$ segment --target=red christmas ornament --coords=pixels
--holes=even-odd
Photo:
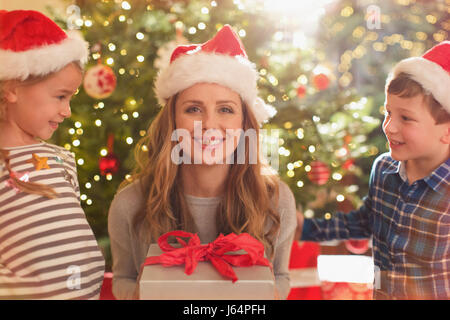
[[[110,134],[108,138],[108,155],[105,156],[99,159],[99,167],[101,175],[112,174],[116,173],[119,169],[120,163],[119,159],[113,152],[114,135]]]
[[[344,162],[343,167],[344,169],[348,170],[354,166],[354,159],[348,159]]]
[[[330,176],[330,170],[326,164],[320,161],[314,161],[310,163],[311,169],[307,174],[310,181],[318,185],[322,185],[326,183],[328,180]]]
[[[347,250],[354,254],[363,254],[368,250],[369,246],[369,240],[365,239],[361,239],[363,240],[349,240],[345,241],[345,246]]]
[[[116,173],[118,171],[120,162],[119,161],[118,157],[114,154],[108,154],[107,156],[103,157],[99,160],[99,167],[101,175],[112,174]]]
[[[324,90],[328,88],[330,81],[327,75],[326,75],[322,73],[315,75],[313,78],[313,83],[315,87],[319,90]]]
[[[83,86],[87,94],[91,97],[97,99],[103,99],[109,97],[114,91],[116,87],[117,80],[115,75],[113,71],[110,67],[100,64],[89,69],[88,69],[85,75],[83,82]]]
[[[347,145],[350,143],[353,137],[351,135],[347,135],[345,136],[344,137],[344,144]]]
[[[303,98],[306,94],[306,90],[305,86],[301,85],[297,88],[297,94],[298,98]]]

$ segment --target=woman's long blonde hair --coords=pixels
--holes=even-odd
[[[138,230],[144,222],[144,234],[150,237],[151,241],[155,243],[159,236],[169,231],[180,230],[196,232],[194,222],[187,205],[182,188],[179,171],[179,166],[171,161],[171,151],[178,142],[171,140],[172,133],[175,129],[175,107],[177,96],[176,94],[159,113],[150,126],[146,136],[139,141],[135,149],[136,166],[130,179],[126,180],[121,184],[121,188],[127,185],[132,181],[139,181],[142,191],[146,198],[145,209],[137,214],[134,221],[134,227]],[[261,174],[264,164],[260,161],[259,148],[259,127],[254,115],[250,112],[248,107],[243,102],[244,131],[251,128],[256,131],[258,139],[257,147],[258,159],[257,164],[249,164],[249,144],[245,143],[245,150],[246,160],[244,164],[232,164],[226,183],[224,197],[217,210],[216,224],[218,232],[225,234],[246,232],[262,242],[265,247],[269,249],[268,256],[272,256],[275,238],[279,230],[280,224],[280,218],[276,211],[278,200],[278,190],[279,178],[275,175]],[[271,224],[269,230],[265,230],[267,223]]]

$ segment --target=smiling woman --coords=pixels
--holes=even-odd
[[[113,292],[120,300],[137,298],[136,287],[140,269],[151,244],[157,242],[159,236],[170,231],[181,230],[197,233],[201,242],[210,243],[220,235],[248,233],[264,245],[266,256],[272,261],[276,287],[280,298],[285,299],[289,291],[289,255],[296,224],[295,211],[295,201],[291,191],[267,166],[260,153],[259,143],[255,143],[254,151],[242,138],[249,131],[254,130],[254,139],[258,142],[260,125],[275,114],[275,110],[258,98],[256,85],[258,73],[255,67],[248,59],[242,43],[230,26],[225,25],[214,38],[204,43],[177,47],[173,52],[170,65],[159,73],[155,83],[155,91],[162,108],[157,117],[153,120],[146,136],[136,147],[136,167],[131,178],[116,195],[111,205],[108,220],[108,225],[113,261]],[[187,162],[174,162],[172,156],[181,135],[185,146],[182,152]],[[240,149],[244,160],[239,163],[225,161],[231,157],[237,157]],[[256,158],[254,162],[248,160]]]

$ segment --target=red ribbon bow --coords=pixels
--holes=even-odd
[[[185,264],[185,272],[188,276],[194,271],[199,261],[204,261],[209,260],[218,271],[225,277],[232,279],[233,283],[238,280],[238,278],[230,265],[242,267],[257,265],[267,266],[271,267],[270,263],[264,256],[264,245],[247,233],[243,233],[239,235],[232,233],[225,236],[221,233],[218,238],[212,242],[208,244],[201,245],[198,235],[183,231],[173,231],[160,236],[158,240],[158,245],[164,253],[159,256],[155,256],[149,257],[144,261],[143,266],[161,263],[164,267]],[[177,248],[170,245],[167,240],[169,236],[176,236],[181,248]],[[225,254],[228,252],[238,251],[239,250],[245,250],[248,254]],[[185,237],[190,238],[187,243],[179,237]]]

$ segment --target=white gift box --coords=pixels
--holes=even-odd
[[[139,298],[142,300],[271,300],[275,298],[275,280],[270,267],[257,265],[248,267],[232,267],[238,279],[234,284],[230,279],[223,276],[219,272],[209,261],[200,261],[191,275],[185,274],[185,265],[180,265],[165,267],[160,264],[148,265],[144,267],[140,276],[139,285]],[[158,256],[163,253],[157,244],[152,244],[149,249],[147,257],[154,256]],[[241,253],[239,251],[232,254]]]

